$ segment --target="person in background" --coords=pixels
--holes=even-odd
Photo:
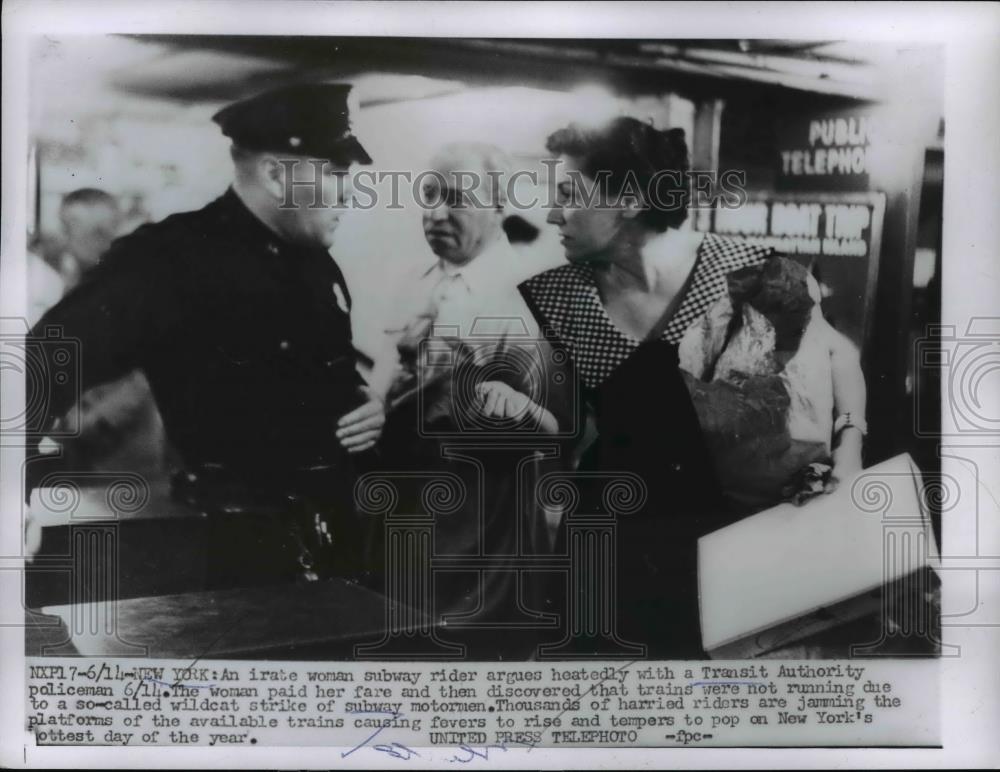
[[[97,266],[115,238],[120,235],[122,216],[117,201],[111,194],[96,188],[82,188],[66,194],[60,203],[59,216],[64,238],[64,248],[59,267],[68,290],[74,287]]]
[[[442,471],[460,476],[468,493],[465,507],[438,520],[435,530],[435,554],[466,555],[517,554],[517,533],[529,533],[532,546],[540,550],[545,528],[535,508],[519,506],[516,469],[520,451],[507,451],[510,458],[497,446],[482,467],[447,457],[446,449],[472,437],[488,444],[490,431],[520,431],[524,437],[558,431],[560,399],[545,387],[553,376],[552,352],[515,287],[532,272],[510,245],[504,230],[505,185],[511,162],[499,148],[487,144],[461,143],[448,145],[435,154],[425,177],[423,231],[434,258],[407,276],[395,303],[396,317],[387,327],[385,350],[372,378],[382,388],[389,406],[381,459],[393,469],[407,471]],[[488,614],[493,610],[517,608],[526,590],[516,569],[475,572],[444,572],[436,583],[437,615]],[[457,633],[454,616],[447,635],[472,647],[471,656],[524,655],[534,641],[511,630],[500,646],[493,630]],[[521,481],[530,487],[546,463],[537,460]]]
[[[153,487],[166,484],[169,454],[162,421],[148,383],[141,370],[134,370],[119,379],[87,389],[62,420],[63,425],[75,427],[74,436],[66,438],[62,444],[62,469],[78,472],[133,472],[142,475]],[[62,283],[60,295],[49,306],[92,274],[117,236],[122,235],[122,214],[116,198],[104,190],[93,188],[82,188],[63,195],[59,211],[63,248],[57,259]]]
[[[27,252],[28,310],[28,323],[33,326],[48,309],[55,305],[67,291],[77,285],[85,274],[97,265],[115,237],[119,235],[120,213],[116,199],[105,191],[94,188],[81,188],[64,195],[60,203],[59,216],[62,233],[57,246],[55,239],[39,238],[32,242]]]
[[[208,514],[208,585],[217,588],[341,576],[361,580],[371,574],[370,524],[355,513],[353,491],[359,456],[377,442],[385,416],[381,399],[372,397],[358,374],[350,324],[350,296],[340,270],[328,251],[352,191],[347,175],[352,164],[372,161],[351,131],[347,102],[349,84],[312,84],[278,88],[227,106],[213,117],[232,144],[235,180],[223,195],[200,210],[176,214],[115,241],[98,266],[36,325],[36,332],[52,326],[81,342],[80,384],[51,378],[29,385],[29,401],[40,388],[48,398],[41,432],[73,405],[78,385],[85,389],[115,380],[136,369],[143,371],[160,408],[167,436],[185,467],[174,479],[175,497]]]

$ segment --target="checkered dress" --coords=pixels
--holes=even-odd
[[[626,335],[612,322],[601,301],[591,268],[585,265],[568,264],[544,272],[520,284],[521,291],[545,333],[566,346],[582,381],[587,387],[596,388],[627,358],[637,349],[641,341]],[[737,240],[707,233],[699,247],[692,279],[684,297],[662,334],[662,339],[677,345],[692,322],[700,318],[712,304],[727,292],[726,277],[730,272],[762,262],[774,254],[774,249],[746,244]]]

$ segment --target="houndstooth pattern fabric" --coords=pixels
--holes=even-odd
[[[546,271],[521,284],[522,293],[536,314],[543,329],[566,346],[583,383],[591,389],[598,386],[642,343],[619,330],[611,320],[603,305],[590,268],[585,265],[568,264]],[[733,271],[762,262],[775,253],[771,248],[756,246],[708,233],[699,247],[694,276],[679,307],[665,328],[661,337],[677,345],[692,322],[700,318],[712,304],[727,292],[726,276]]]

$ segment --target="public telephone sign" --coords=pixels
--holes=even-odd
[[[863,107],[807,117],[793,117],[779,126],[777,141],[777,187],[788,190],[868,190],[871,165],[871,149],[876,138],[878,120],[871,107]]]

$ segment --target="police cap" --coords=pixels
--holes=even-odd
[[[250,150],[275,152],[286,151],[293,154],[325,159],[346,166],[353,162],[370,165],[372,159],[351,132],[347,97],[352,85],[337,83],[318,83],[287,86],[270,90],[227,106],[213,116],[213,120],[237,146]]]

